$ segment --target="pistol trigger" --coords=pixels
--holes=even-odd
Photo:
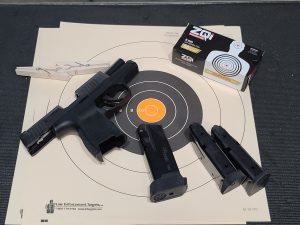
[[[104,99],[103,102],[106,107],[115,107],[119,105],[120,104],[120,100],[116,99]]]
[[[114,91],[114,93],[108,93],[102,98],[103,102],[106,107],[121,107],[126,104],[129,100],[131,96],[131,94],[130,90],[127,86],[123,85],[119,85]]]

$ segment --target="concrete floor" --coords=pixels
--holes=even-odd
[[[276,2],[276,3],[280,2],[284,3],[285,2],[300,2],[300,0],[284,0],[286,1],[280,0],[196,0],[192,1],[172,0],[116,0],[112,1],[106,0],[0,0],[0,4],[77,4],[99,4],[99,5],[103,4],[107,5],[116,4],[201,4],[224,3],[249,3],[254,2],[252,3]]]

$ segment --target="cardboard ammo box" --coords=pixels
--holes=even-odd
[[[195,72],[208,78],[238,90],[244,91],[256,73],[257,67],[261,60],[264,53],[264,51],[254,47],[247,45],[240,41],[236,41],[232,39],[210,31],[194,25],[188,24],[184,32],[181,37],[173,48],[172,59],[173,63]]]

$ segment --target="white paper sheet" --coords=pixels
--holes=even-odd
[[[18,161],[29,162],[27,174],[32,180],[26,189],[22,188],[26,194],[24,209],[24,219],[21,224],[39,224],[42,218],[48,219],[48,224],[59,223],[62,219],[67,223],[81,223],[89,218],[88,224],[103,222],[112,224],[116,223],[133,224],[157,223],[164,224],[171,223],[175,224],[196,223],[244,223],[249,220],[254,221],[269,220],[269,215],[265,192],[262,191],[249,198],[241,187],[223,196],[218,191],[214,182],[210,182],[210,177],[199,161],[187,165],[198,158],[190,144],[183,149],[175,152],[175,156],[183,175],[187,175],[190,189],[197,188],[180,198],[157,204],[150,203],[145,197],[134,197],[118,193],[100,185],[90,179],[103,181],[105,186],[130,194],[135,193],[142,196],[147,196],[148,187],[151,181],[149,176],[144,158],[125,151],[116,150],[105,156],[107,160],[104,165],[99,165],[87,154],[78,137],[72,134],[61,140],[65,146],[75,146],[68,156],[58,140],[54,140],[39,154],[33,158],[28,157],[24,148],[21,145]],[[63,24],[63,31],[55,33],[45,29],[40,32],[36,50],[35,63],[42,63],[60,60],[89,59],[104,59],[113,61],[119,57],[126,59],[135,58],[141,70],[157,70],[164,71],[179,77],[189,84],[199,96],[204,110],[203,124],[208,129],[214,124],[220,122],[220,113],[212,113],[219,103],[221,110],[221,124],[233,134],[237,139],[241,138],[244,148],[253,150],[249,153],[259,162],[259,155],[250,97],[248,89],[245,93],[239,93],[214,82],[207,80],[168,62],[172,46],[176,41],[184,28],[168,27],[139,27],[87,25]],[[24,129],[28,128],[36,121],[57,104],[66,83],[60,81],[44,82],[39,79],[32,79],[24,123]],[[45,206],[52,198],[56,203],[75,202],[86,202],[104,204],[100,214],[93,211],[83,211],[74,213],[69,210],[61,210],[51,215],[46,214]],[[60,103],[64,107],[73,100],[73,91],[88,78],[73,78],[63,93]],[[115,164],[135,170],[143,171],[143,173],[129,173],[120,169]],[[83,174],[72,162],[70,158],[87,174],[90,178]],[[22,182],[18,179],[14,188],[18,189]],[[10,206],[15,203],[14,194],[11,195]],[[13,217],[8,213],[6,224]],[[19,170],[17,164],[15,179],[17,179]],[[130,43],[115,48],[117,44]],[[120,179],[114,177],[124,177],[124,181]],[[236,112],[232,112],[233,107]],[[136,182],[127,182],[131,180]]]

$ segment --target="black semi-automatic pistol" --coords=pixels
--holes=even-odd
[[[55,137],[61,138],[64,135],[73,130],[77,131],[87,149],[95,157],[100,161],[103,161],[102,155],[114,147],[120,147],[124,145],[128,137],[118,129],[109,119],[123,107],[129,100],[131,96],[130,89],[125,85],[139,72],[137,64],[131,60],[125,63],[122,59],[118,59],[106,73],[100,72],[96,74],[79,88],[75,92],[77,99],[67,107],[63,108],[58,105],[29,129],[21,134],[21,140],[32,156],[36,154],[49,142]]]

